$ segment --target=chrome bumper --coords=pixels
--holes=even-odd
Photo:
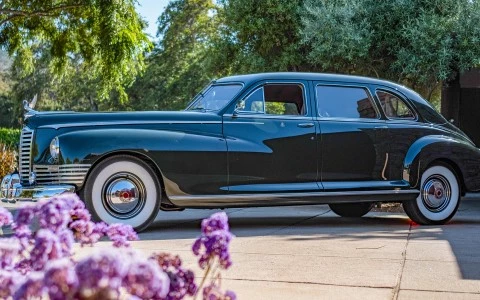
[[[0,186],[0,198],[1,202],[8,203],[16,203],[19,201],[37,201],[43,198],[47,198],[62,194],[68,192],[75,192],[75,186],[71,185],[55,185],[33,186],[21,186],[20,179],[18,174],[14,173],[6,176],[3,179]]]

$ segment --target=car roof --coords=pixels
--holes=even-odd
[[[217,83],[241,82],[247,86],[258,81],[265,80],[296,80],[319,81],[328,81],[334,83],[340,82],[343,83],[370,84],[378,85],[388,87],[400,91],[412,101],[425,105],[431,106],[432,105],[416,92],[405,86],[386,80],[368,77],[342,74],[319,73],[307,72],[272,72],[270,73],[259,73],[240,75],[235,75],[221,78],[215,81]]]
[[[240,75],[236,75],[225,77],[215,81],[219,83],[232,82],[242,82],[246,84],[257,81],[270,79],[273,80],[299,80],[322,81],[342,82],[361,83],[373,84],[389,86],[395,88],[405,88],[405,87],[390,81],[360,76],[340,74],[317,73],[301,72],[273,72],[271,73],[260,73]]]

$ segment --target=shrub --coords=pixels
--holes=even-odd
[[[193,246],[194,253],[200,256],[199,265],[207,270],[199,288],[194,281],[195,277],[192,271],[184,268],[179,257],[165,253],[155,254],[148,258],[129,248],[129,242],[139,238],[130,225],[94,223],[83,202],[74,194],[68,194],[42,201],[34,205],[21,207],[14,219],[9,211],[0,206],[0,226],[11,225],[15,236],[0,239],[0,299],[166,299],[170,300],[181,299],[187,296],[196,296],[202,290],[203,299],[228,300],[236,300],[235,294],[230,291],[222,292],[220,288],[220,275],[217,271],[216,261],[222,269],[228,268],[231,264],[228,248],[233,235],[229,232],[227,215],[223,213],[216,214],[202,222],[202,233]],[[104,249],[78,261],[73,258],[73,244],[75,240],[82,245],[93,245],[104,236],[108,237],[117,249]],[[32,222],[38,223],[39,229],[35,232],[30,231]],[[201,290],[211,271],[213,272],[210,283]]]
[[[14,171],[15,167],[15,152],[7,147],[6,145],[0,143],[0,180],[6,175]]]
[[[0,144],[4,144],[7,148],[12,149],[16,148],[17,143],[19,143],[20,139],[20,130],[18,129],[4,128],[0,128]]]

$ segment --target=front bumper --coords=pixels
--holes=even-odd
[[[63,185],[65,184],[57,185],[31,186],[22,186],[18,173],[14,173],[4,177],[1,183],[0,188],[0,198],[1,202],[6,203],[16,203],[26,201],[31,201],[35,202],[43,198],[47,198],[69,192],[74,193],[75,191],[75,185]]]

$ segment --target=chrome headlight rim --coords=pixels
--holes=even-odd
[[[59,158],[60,152],[60,147],[58,137],[54,137],[50,143],[50,154],[52,158],[56,160]]]

